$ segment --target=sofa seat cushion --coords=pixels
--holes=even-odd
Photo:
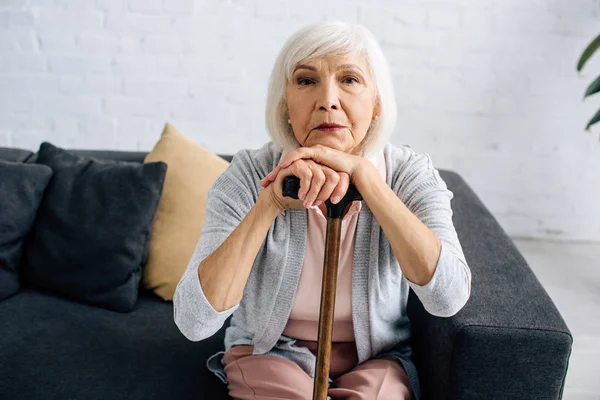
[[[0,317],[3,327],[0,337],[0,386],[3,400],[52,398],[59,399],[111,399],[118,393],[120,398],[135,399],[229,399],[226,386],[206,368],[205,363],[210,355],[222,348],[225,328],[229,325],[229,321],[213,336],[201,342],[191,342],[179,332],[173,320],[173,305],[148,292],[141,292],[131,313],[121,313],[73,301],[53,294],[27,287],[0,303]]]

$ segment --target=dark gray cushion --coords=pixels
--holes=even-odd
[[[167,166],[164,162],[142,164],[116,161],[104,161],[75,155],[44,141],[40,146],[36,163],[50,166],[54,173],[46,191],[33,229],[24,249],[21,270],[22,280],[40,288],[44,288],[83,302],[122,312],[131,311],[137,298],[142,266],[146,263],[153,218],[161,195]]]
[[[184,337],[173,322],[173,302],[167,302],[152,294],[141,294],[133,310],[125,314],[79,303],[35,289],[24,287],[16,294],[0,304],[0,400],[74,399],[97,400],[116,399],[139,400],[209,400],[229,399],[227,388],[205,365],[207,357],[223,348],[224,335],[230,318],[216,334],[200,342],[193,342]]]
[[[0,160],[19,162],[24,162],[33,154],[31,151],[23,149],[15,148],[4,147],[0,147]]]
[[[5,299],[19,290],[18,265],[21,259],[24,241],[32,226],[45,190],[52,175],[52,169],[44,165],[34,165],[0,160],[0,300]]]

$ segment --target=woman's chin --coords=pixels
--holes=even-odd
[[[340,146],[339,144],[335,143],[328,143],[324,142],[322,143],[318,143],[320,144],[327,147],[344,152],[347,152],[347,148],[344,146]]]
[[[321,145],[342,151],[346,151],[347,150],[347,146],[343,145],[345,144],[340,143],[339,139],[334,137],[327,137],[325,138],[318,138],[320,139],[314,141],[310,141],[307,145],[307,147],[315,146],[317,145]]]

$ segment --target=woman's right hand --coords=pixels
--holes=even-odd
[[[338,196],[341,198],[346,194],[349,186],[349,177],[347,173],[343,172],[339,173],[328,167],[317,163],[309,159],[298,159],[286,168],[280,170],[275,180],[269,184],[268,180],[267,182],[261,181],[261,186],[267,185],[263,191],[267,194],[277,207],[282,211],[289,208],[307,208],[312,205],[317,206],[331,197]],[[283,181],[288,176],[297,176],[300,180],[300,188],[298,194],[299,199],[294,199],[290,197],[284,197],[282,193]]]

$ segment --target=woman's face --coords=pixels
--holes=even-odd
[[[287,82],[286,92],[289,117],[297,141],[304,147],[308,147],[320,144],[353,154],[360,155],[363,149],[362,142],[372,121],[379,112],[373,80],[369,73],[368,65],[365,56],[354,54],[322,57],[298,66],[293,72],[291,81]],[[342,124],[343,128],[335,130],[322,130],[315,128],[323,123]]]

